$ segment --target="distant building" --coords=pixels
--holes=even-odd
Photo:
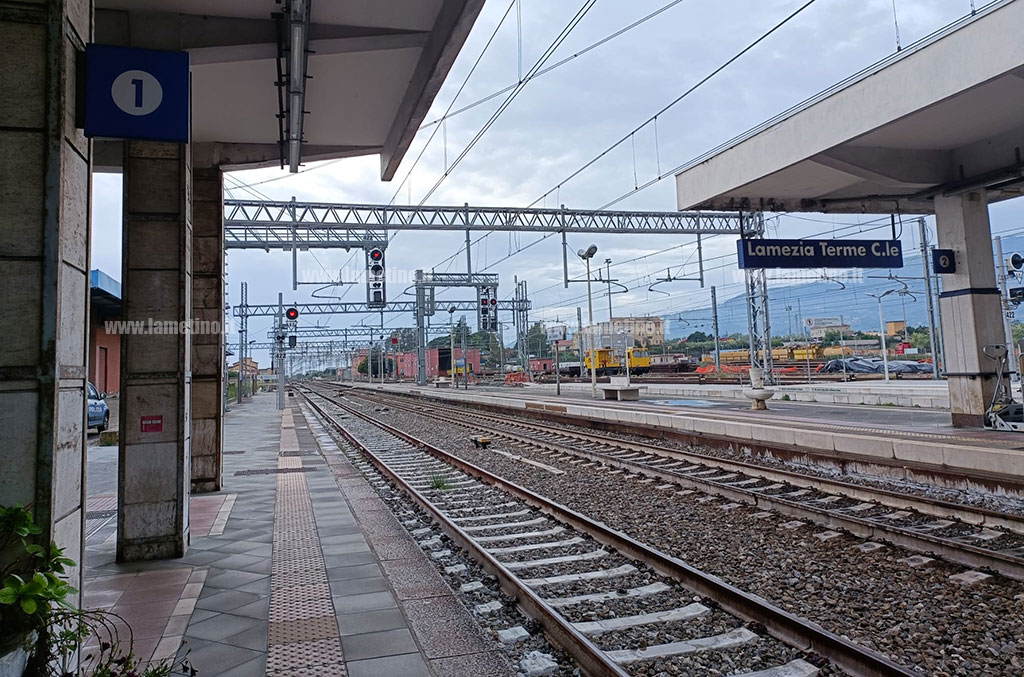
[[[242,375],[246,377],[255,376],[260,373],[258,362],[250,358],[246,357],[244,360],[244,372]],[[239,366],[240,362],[236,362],[229,366],[229,371],[237,373],[239,372]]]
[[[885,330],[887,336],[891,336],[904,335],[906,330],[906,322],[901,320],[902,321],[887,321],[885,324],[886,329]]]
[[[840,333],[844,336],[852,335],[851,326],[843,323],[842,325],[833,325],[815,326],[810,329],[810,335],[812,339],[823,339],[828,333]]]
[[[528,364],[528,368],[531,373],[549,373],[553,371],[554,359],[552,358],[531,358]]]
[[[611,332],[616,334],[623,332],[634,335],[635,339],[648,346],[664,344],[664,319],[659,316],[642,316],[640,317],[612,317],[611,322]]]
[[[451,350],[447,347],[442,348],[429,348],[425,350],[426,366],[426,378],[433,379],[442,376],[449,376],[451,369]],[[415,380],[418,375],[418,364],[416,352],[401,352],[396,355],[392,354],[386,355],[386,359],[395,359],[396,368],[399,378],[403,380]],[[470,348],[465,351],[465,355],[468,360],[470,374],[481,374],[481,351],[477,348]],[[352,360],[353,368],[357,370],[361,363],[367,356],[366,351],[358,351]],[[458,361],[463,358],[463,350],[459,347],[455,348],[455,357]]]
[[[120,376],[120,334],[106,332],[105,322],[121,319],[121,284],[98,269],[93,269],[90,273],[90,304],[88,366],[88,378],[101,393],[114,394],[119,392]]]

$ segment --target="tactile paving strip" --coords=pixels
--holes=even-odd
[[[321,639],[323,640],[269,644],[266,669],[267,674],[284,675],[345,675],[343,657],[339,641],[335,639]]]
[[[317,640],[334,638],[337,633],[337,625],[334,616],[324,616],[320,617],[269,623],[269,644],[283,644],[299,642],[309,642]]]
[[[327,675],[341,677],[346,675],[338,628],[326,574],[326,568],[317,532],[305,473],[318,469],[302,465],[298,456],[312,455],[317,452],[281,450],[277,468],[243,471],[235,474],[278,474],[276,492],[266,675]],[[289,422],[293,417],[290,409],[286,409],[284,419]]]
[[[279,468],[253,469],[237,471],[233,474],[236,476],[246,476],[252,475],[275,474],[297,473],[314,472],[319,471],[316,467],[298,467],[296,468]]]

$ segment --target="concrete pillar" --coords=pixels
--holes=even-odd
[[[143,323],[139,333],[126,333],[122,338],[118,499],[118,561],[183,557],[189,538],[188,504],[191,473],[190,448],[192,273],[191,170],[188,144],[133,141],[124,143],[122,320]]]
[[[0,146],[0,303],[9,313],[0,332],[0,505],[30,505],[38,524],[44,528],[40,540],[52,539],[79,563],[83,561],[83,503],[88,319],[91,144],[75,126],[75,58],[92,36],[92,2],[52,0],[46,3],[4,3],[0,11]],[[81,589],[81,567],[68,575],[74,586]]]
[[[191,482],[193,492],[219,491],[222,485],[224,370],[224,237],[223,212],[223,174],[219,168],[193,168],[193,312],[191,410],[192,415]]]
[[[1002,328],[1000,302],[996,281],[986,194],[982,191],[947,197],[935,197],[935,204],[939,247],[955,251],[956,273],[943,276],[943,289],[940,300],[943,334],[946,338],[946,368],[949,386],[952,421],[955,426],[982,426],[984,413],[990,404],[996,380],[997,364],[982,353],[983,346],[1002,342]]]

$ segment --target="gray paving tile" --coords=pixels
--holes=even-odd
[[[343,596],[373,592],[380,592],[389,590],[388,580],[380,576],[373,577],[330,582],[330,588],[333,596]]]
[[[231,554],[217,561],[216,566],[217,568],[237,570],[248,570],[249,566],[261,564],[267,557],[260,557],[242,554]]]
[[[377,559],[373,553],[367,552],[341,554],[325,556],[325,562],[328,569],[339,567],[363,564],[375,563]]]
[[[380,566],[374,562],[369,564],[364,564],[331,568],[327,568],[327,576],[329,582],[381,576],[382,572]]]
[[[218,588],[224,590],[235,590],[246,584],[270,578],[264,574],[233,570],[227,570],[211,568],[207,576],[205,583],[205,588]]]
[[[319,539],[322,545],[329,545],[355,543],[365,543],[366,540],[361,531],[345,534],[325,534],[318,528]]]
[[[253,627],[220,640],[225,644],[260,651],[266,651],[268,643],[268,624],[258,620]]]
[[[395,600],[390,591],[377,592],[357,594],[333,597],[335,609],[338,614],[393,608],[398,608]]]
[[[258,677],[266,674],[266,657],[262,656],[222,673],[217,677]]]
[[[364,541],[362,542],[357,542],[333,544],[321,545],[322,552],[325,557],[356,553],[370,553],[370,546]]]
[[[186,635],[186,639],[191,639],[192,649],[188,659],[202,675],[222,675],[235,668],[259,658],[264,657],[264,652],[259,652],[216,642],[207,642],[201,645],[195,639]]]
[[[346,636],[407,627],[405,618],[399,610],[397,608],[353,613],[338,614],[337,619],[340,636]]]
[[[231,611],[232,614],[267,620],[269,616],[269,596],[264,596],[257,600],[236,608]]]
[[[235,591],[219,591],[215,588],[208,591],[204,589],[203,594],[197,602],[196,607],[224,613],[260,599],[258,594]],[[206,595],[207,591],[215,594]]]
[[[222,641],[226,638],[252,628],[257,625],[262,624],[260,620],[252,618],[224,613],[196,623],[190,623],[187,631],[189,636],[212,641]]]
[[[427,666],[419,654],[413,653],[397,656],[392,656],[354,661],[347,663],[348,677],[429,677],[430,673]]]
[[[342,648],[346,661],[354,661],[363,659],[414,653],[418,651],[415,641],[407,628],[399,629],[342,637]]]
[[[245,554],[257,557],[269,557],[272,552],[272,545],[268,543],[257,543],[247,540],[228,542],[219,545],[215,550],[219,552],[234,554]]]

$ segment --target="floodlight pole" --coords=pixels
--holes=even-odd
[[[596,246],[592,245],[585,251],[581,250],[578,254],[584,261],[586,265],[587,281],[588,313],[589,328],[590,360],[591,381],[592,389],[592,398],[597,399],[596,376],[596,355],[595,342],[593,337],[594,323],[590,260],[597,250]]]
[[[887,384],[890,380],[890,374],[887,354],[886,343],[885,325],[883,316],[882,305],[882,299],[892,290],[890,290],[878,296],[878,302],[880,326],[880,339],[884,370],[884,379]]]
[[[927,301],[927,307],[930,347],[932,358],[932,370],[934,379],[939,379],[939,353],[936,334],[934,304],[931,273],[928,260],[928,247],[926,226],[924,218],[918,219],[920,239],[921,253]]]

